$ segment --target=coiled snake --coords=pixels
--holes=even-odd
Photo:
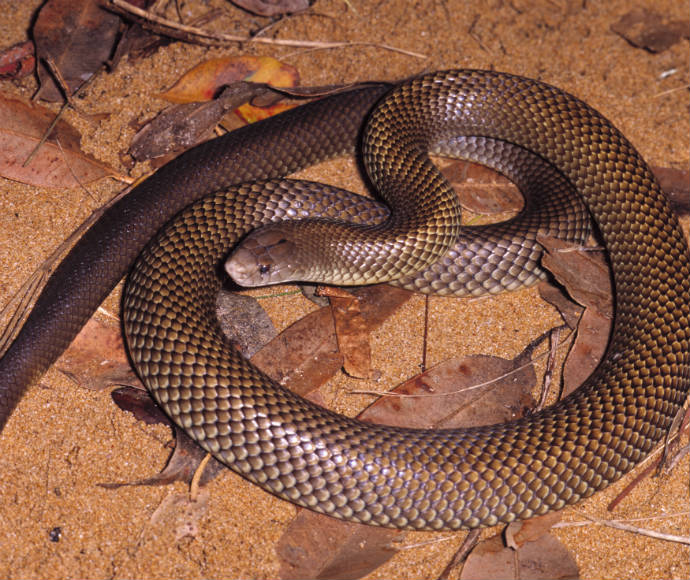
[[[275,215],[297,214],[312,194],[288,194],[276,181],[257,194],[258,185],[241,186],[234,194],[215,194],[189,208],[144,251],[131,274],[124,303],[124,322],[131,354],[144,381],[167,413],[206,449],[245,477],[287,500],[334,516],[372,524],[420,529],[471,528],[545,513],[590,495],[628,472],[664,436],[689,390],[689,313],[690,293],[688,248],[676,219],[649,169],[634,148],[607,120],[577,99],[547,85],[511,75],[478,71],[450,71],[423,76],[393,88],[377,84],[326,98],[197,147],[166,166],[109,209],[70,252],[51,277],[21,331],[0,362],[0,426],[4,424],[25,389],[51,365],[160,227],[194,200],[239,183],[274,178],[353,149],[362,119],[384,93],[364,137],[364,155],[373,179],[395,207],[385,223],[393,230],[395,243],[385,242],[377,226],[366,267],[393,278],[409,277],[444,255],[458,234],[456,201],[426,159],[426,148],[452,148],[457,132],[476,137],[477,157],[491,160],[492,140],[508,141],[549,161],[580,194],[599,229],[610,256],[615,285],[616,320],[605,360],[577,391],[554,406],[514,423],[466,430],[409,430],[364,424],[327,411],[283,390],[225,344],[209,314],[217,284],[213,276],[189,275],[189,266],[210,261],[212,268],[229,249],[209,239],[209,232],[220,231],[233,238]],[[434,271],[419,286],[427,290],[450,282]],[[410,183],[418,189],[414,203],[409,203]],[[200,225],[194,216],[207,217],[212,226]],[[339,201],[327,197],[324,206],[338,206]],[[368,215],[367,211],[345,209],[343,213]],[[254,204],[239,212],[244,201]],[[412,243],[400,232],[412,233]]]

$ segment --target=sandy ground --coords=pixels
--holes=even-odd
[[[99,158],[120,168],[119,155],[133,137],[132,125],[165,106],[155,95],[171,85],[180,74],[203,59],[223,54],[270,54],[299,67],[304,84],[341,83],[372,79],[396,79],[424,71],[448,67],[492,68],[542,79],[576,94],[608,116],[654,165],[688,167],[688,45],[686,40],[657,56],[632,47],[609,29],[633,4],[626,1],[513,0],[424,2],[319,0],[310,14],[293,17],[275,26],[280,38],[381,42],[425,54],[424,60],[363,45],[325,52],[257,45],[219,49],[174,44],[133,65],[125,61],[118,70],[95,81],[79,104],[83,111],[67,115],[84,133],[83,146]],[[148,476],[164,465],[170,434],[163,428],[145,427],[115,408],[106,392],[95,393],[78,387],[53,369],[24,398],[0,438],[0,578],[125,578],[276,577],[278,566],[274,545],[296,510],[229,473],[210,484],[208,506],[199,523],[197,536],[176,540],[171,526],[152,523],[152,513],[173,494],[185,493],[185,487],[102,489],[99,482],[129,481]],[[87,215],[122,187],[114,181],[99,182],[89,192],[44,190],[0,180],[0,308],[41,262]],[[475,352],[511,357],[557,320],[553,311],[540,302],[535,291],[526,291],[482,303],[432,298],[428,365],[459,354]],[[687,578],[690,573],[687,547],[592,525],[559,529],[557,533],[575,555],[583,578]],[[688,458],[669,477],[645,480],[612,515],[605,510],[606,503],[622,489],[628,478],[565,513],[564,521],[584,521],[580,513],[605,518],[641,518],[637,525],[688,536]],[[421,359],[424,300],[416,297],[374,335],[374,366],[383,372],[381,385],[353,384],[357,388],[392,386],[415,373]],[[409,533],[404,544],[413,545],[369,577],[435,578],[463,539],[464,534]],[[16,2],[0,0],[3,16],[2,46],[25,39],[37,1]],[[299,317],[306,304],[299,297],[269,301],[267,307],[279,327]],[[309,176],[353,184],[349,162],[313,169]],[[635,2],[679,18],[687,15],[687,4],[671,0]],[[219,0],[187,4],[222,6],[231,16],[216,23],[229,33],[244,31],[239,15]],[[3,82],[0,91],[29,99],[36,85],[28,79],[17,86]],[[354,412],[352,398],[330,389],[327,397],[340,410]],[[117,313],[116,294],[104,306]],[[49,533],[60,527],[60,541],[51,542]],[[340,378],[334,388],[354,388]],[[88,116],[107,112],[105,120]]]

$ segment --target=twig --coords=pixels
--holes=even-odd
[[[384,44],[369,42],[329,42],[289,39],[275,39],[271,38],[242,36],[211,32],[197,27],[181,24],[170,20],[134,6],[123,0],[108,0],[103,4],[108,8],[118,13],[130,16],[136,20],[143,26],[175,38],[188,42],[194,41],[200,44],[210,44],[223,45],[241,43],[259,43],[283,46],[306,48],[320,48],[324,49],[343,48],[358,46],[367,46],[395,52],[416,58],[425,59],[426,55],[412,51]]]
[[[535,409],[536,410],[542,409],[545,405],[553,378],[553,373],[555,365],[557,350],[560,345],[560,334],[563,327],[559,326],[551,330],[549,334],[550,338],[550,347],[542,382],[542,387],[539,401]]]
[[[481,530],[475,529],[469,532],[462,544],[445,568],[438,577],[438,580],[445,580],[449,578],[451,573],[452,572],[464,563],[470,553],[477,544],[481,534]]]
[[[683,536],[661,532],[627,524],[621,522],[616,520],[603,520],[586,514],[580,513],[581,516],[595,523],[613,528],[667,541],[690,545],[690,536]],[[556,527],[561,527],[557,525]]]
[[[426,372],[427,368],[427,359],[428,337],[429,315],[429,295],[425,293],[424,300],[425,298],[424,307],[424,324],[423,335],[422,356],[422,360],[420,365],[420,369],[422,373]]]
[[[200,485],[200,481],[204,471],[211,457],[211,453],[206,453],[203,459],[202,459],[194,473],[190,486],[190,499],[192,502],[197,501],[199,493]]]

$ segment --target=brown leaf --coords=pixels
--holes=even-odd
[[[92,317],[87,323],[56,363],[58,369],[69,376],[82,386],[90,389],[99,390],[118,384],[141,385],[137,376],[131,368],[125,349],[119,324],[106,324]]]
[[[0,79],[18,79],[33,73],[34,68],[36,63],[33,42],[29,41],[20,42],[0,51]]]
[[[172,423],[165,413],[155,403],[143,385],[139,387],[126,386],[115,389],[111,392],[111,397],[117,406],[124,411],[132,413],[136,419],[147,424],[161,424],[173,427]]]
[[[282,385],[303,396],[318,388],[336,374],[342,366],[343,358],[338,351],[330,308],[326,307],[313,312],[294,323],[255,354],[251,359],[252,363]]]
[[[221,290],[216,301],[216,314],[220,325],[227,339],[231,341],[245,357],[250,358],[278,334],[271,320],[255,298],[227,291]]]
[[[543,534],[538,540],[527,542],[517,550],[505,547],[501,535],[496,535],[479,543],[468,556],[460,576],[461,580],[518,579],[528,578],[532,580],[549,579],[576,579],[580,577],[577,565],[569,551],[551,534]]]
[[[215,136],[214,130],[228,112],[234,110],[254,97],[265,93],[268,89],[263,85],[245,82],[237,82],[223,90],[216,99],[206,102],[193,102],[175,105],[162,111],[139,130],[133,139],[130,152],[133,158],[139,161],[167,156],[166,161],[172,156],[210,138]],[[242,125],[241,121],[236,117],[238,125]]]
[[[461,160],[453,160],[442,158],[437,160],[439,167],[446,178],[454,188],[458,194],[462,207],[474,213],[488,215],[519,212],[523,206],[523,197],[517,188],[511,181],[494,171],[482,165]]]
[[[576,301],[584,306],[596,308],[600,312],[609,318],[613,318],[613,306],[611,276],[602,252],[586,250],[550,236],[537,235],[537,240],[544,248],[544,254],[542,258],[542,265],[550,271]]]
[[[300,510],[298,515],[291,523],[276,545],[276,551],[281,563],[279,576],[284,580],[295,580],[313,578],[336,580],[346,580],[359,578],[374,570],[387,561],[397,552],[394,543],[405,537],[403,531],[377,528],[360,524],[339,521],[327,516],[306,510]]]
[[[55,64],[67,85],[66,89],[70,95],[102,66],[110,58],[120,25],[120,17],[101,8],[96,0],[48,0],[39,12],[33,28],[33,37],[35,41],[37,58],[39,63],[38,72],[41,87],[38,93],[39,98],[51,101],[63,100],[63,94],[56,84],[52,74],[42,61],[49,59]]]
[[[526,520],[522,520],[514,521],[506,527],[505,534],[505,542],[508,547],[514,550],[518,549],[523,546],[528,542],[537,541],[543,534],[548,534],[550,530],[556,523],[560,522],[562,515],[562,511],[556,511],[541,516],[537,516]]]
[[[536,377],[528,355],[522,354],[512,361],[493,356],[475,355],[445,361],[410,379],[392,391],[395,396],[382,397],[362,414],[362,419],[373,423],[407,427],[432,428],[470,427],[505,422],[522,416],[525,410],[534,407],[534,402],[530,393],[536,382]]]
[[[75,187],[115,173],[112,169],[81,151],[79,143],[80,137],[77,131],[65,121],[59,120],[49,137],[35,152],[29,164],[24,166],[26,161],[35,149],[55,116],[53,112],[38,105],[30,105],[18,100],[0,95],[0,175],[9,179],[42,187],[63,188]]]
[[[310,0],[231,0],[232,3],[247,11],[260,16],[271,17],[300,12],[306,10],[310,5]]]
[[[329,297],[337,341],[338,349],[343,356],[343,369],[347,374],[356,378],[368,378],[372,377],[371,362],[371,351],[369,339],[369,330],[366,322],[361,312],[361,305],[359,299],[354,295],[346,290],[332,287],[325,287],[320,290],[320,295]]]
[[[643,8],[635,8],[624,15],[615,23],[611,25],[611,30],[621,36],[632,45],[639,48],[643,48],[654,54],[666,50],[683,38],[690,38],[690,20],[677,20],[669,21],[656,11]]]
[[[343,366],[343,355],[339,352],[332,315],[330,307],[325,307],[311,313],[292,325],[253,356],[250,360],[275,380],[291,390],[303,396],[318,388],[333,376]],[[378,326],[397,308],[411,296],[410,292],[386,286],[373,286],[358,289],[352,293],[360,298],[360,309],[370,331]]]
[[[576,329],[584,309],[583,307],[569,299],[561,289],[548,282],[542,282],[538,284],[538,288],[541,298],[556,308],[566,324],[572,330]]]
[[[246,81],[260,85],[279,87],[293,87],[299,83],[299,74],[296,69],[271,57],[238,56],[213,59],[201,63],[183,75],[171,89],[160,96],[174,103],[186,103],[212,100],[222,88],[241,81]],[[295,106],[294,104],[279,103],[264,107],[256,107],[251,104],[239,105],[236,113],[246,122],[253,122],[271,116]]]
[[[583,313],[578,325],[576,338],[568,354],[563,371],[563,387],[562,396],[566,396],[579,387],[582,383],[593,371],[599,363],[605,353],[611,331],[612,319],[593,308],[587,308]]]
[[[122,410],[130,412],[139,420],[149,424],[162,424],[172,428],[175,438],[175,447],[164,469],[156,475],[139,480],[121,483],[101,483],[100,486],[109,489],[116,489],[128,486],[154,486],[165,485],[178,481],[189,484],[200,465],[206,454],[187,434],[176,426],[172,422],[155,403],[146,390],[129,387],[115,389],[111,395],[114,401]],[[211,457],[199,479],[201,487],[206,484],[227,468],[215,459]]]
[[[681,169],[657,166],[653,166],[652,170],[660,185],[668,197],[671,204],[678,213],[687,215],[690,211],[690,171],[687,169]]]
[[[199,532],[199,521],[206,513],[208,509],[209,494],[208,490],[200,490],[196,498],[191,499],[188,493],[174,493],[167,496],[160,504],[150,518],[150,524],[156,528],[159,536],[173,533],[176,542],[185,537],[196,537]]]

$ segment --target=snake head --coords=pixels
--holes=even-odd
[[[298,245],[287,236],[281,229],[268,226],[250,233],[228,258],[225,263],[225,269],[229,276],[240,286],[249,287],[261,286],[301,280],[302,270],[296,266],[300,262],[294,258],[299,255]]]

